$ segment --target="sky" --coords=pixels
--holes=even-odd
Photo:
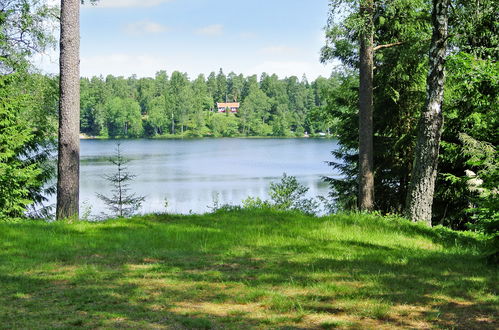
[[[324,65],[319,62],[320,50],[324,43],[324,26],[327,20],[329,0],[100,0],[97,5],[84,4],[81,9],[81,75],[86,77],[102,75],[153,77],[158,70],[187,72],[191,79],[202,73],[206,75],[221,68],[226,74],[232,71],[246,75],[266,73],[275,73],[281,78],[294,75],[300,77],[305,74],[310,81],[320,76],[328,77],[333,69],[333,64]],[[57,50],[43,55],[39,65],[45,72],[58,73]]]

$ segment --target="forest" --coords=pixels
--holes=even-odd
[[[120,77],[113,76],[85,78],[81,78],[81,112],[80,117],[81,133],[90,136],[115,138],[160,137],[221,137],[248,136],[303,137],[306,131],[309,136],[330,134],[334,121],[326,115],[325,102],[330,80],[320,77],[309,84],[305,75],[300,79],[294,76],[279,79],[277,75],[264,73],[259,77],[255,75],[246,77],[231,72],[226,76],[221,68],[217,75],[213,72],[206,77],[202,74],[191,81],[187,74],[175,71],[170,75],[165,71],[159,71],[154,78]],[[236,113],[219,113],[216,106],[217,102],[237,102],[241,105]]]
[[[498,170],[499,116],[499,36],[498,13],[493,1],[460,1],[423,1],[365,2],[363,6],[347,9],[345,1],[331,1],[330,20],[326,29],[327,43],[322,50],[322,61],[341,60],[345,71],[333,74],[327,101],[328,114],[337,120],[333,130],[342,147],[335,155],[344,161],[330,164],[345,174],[344,179],[330,178],[332,197],[336,200],[338,209],[357,209],[360,205],[362,185],[359,157],[359,123],[366,119],[358,116],[362,113],[362,98],[366,99],[366,84],[362,85],[366,70],[362,71],[363,59],[370,48],[371,64],[372,158],[370,171],[375,177],[371,183],[374,196],[371,208],[386,214],[393,213],[411,216],[408,203],[410,186],[413,181],[422,132],[433,129],[435,133],[427,141],[437,147],[433,156],[434,162],[434,193],[429,200],[430,210],[427,222],[432,225],[442,225],[461,230],[470,229],[496,233],[499,226]],[[441,117],[437,119],[435,107],[427,113],[422,111],[431,103],[436,80],[441,88]],[[432,74],[439,68],[444,79],[433,79]],[[445,45],[440,54],[436,55],[435,50]],[[341,20],[336,19],[341,12],[345,17]],[[439,55],[441,63],[435,65]],[[448,23],[437,28],[440,22]],[[422,190],[433,190],[429,186]]]

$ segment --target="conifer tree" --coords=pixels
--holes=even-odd
[[[60,31],[60,85],[59,116],[58,149],[57,207],[56,212],[56,219],[78,218],[79,210],[79,156],[80,150],[79,139],[80,117],[80,75],[79,54],[80,38],[79,29],[80,25],[79,20],[80,0],[61,0]]]
[[[136,176],[128,172],[126,165],[129,161],[124,158],[121,152],[119,143],[118,142],[116,149],[115,157],[109,160],[116,166],[116,172],[112,175],[105,175],[104,178],[113,186],[112,195],[108,197],[102,194],[97,194],[98,198],[104,201],[104,202],[114,215],[121,217],[127,217],[133,215],[140,207],[145,198],[144,196],[138,196],[133,193],[129,193],[129,184]]]
[[[358,206],[361,211],[372,211],[374,208],[374,158],[373,135],[373,113],[374,109],[373,100],[374,51],[374,0],[365,0],[360,2],[360,14],[365,24],[360,28],[359,73],[359,187]]]

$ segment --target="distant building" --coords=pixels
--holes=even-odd
[[[227,109],[232,113],[236,113],[238,110],[240,106],[240,103],[238,102],[233,102],[231,103],[217,103],[217,108],[219,113],[220,112],[225,113]]]

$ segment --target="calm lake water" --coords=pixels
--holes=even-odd
[[[333,170],[324,162],[332,160],[331,151],[336,148],[336,141],[325,139],[246,139],[228,138],[223,139],[167,140],[81,140],[81,151],[80,209],[83,214],[91,208],[92,215],[96,216],[107,211],[102,201],[96,197],[97,192],[109,196],[111,187],[102,175],[113,174],[117,168],[108,161],[115,151],[117,142],[121,143],[122,154],[129,160],[128,171],[137,176],[130,185],[131,192],[147,197],[139,213],[161,212],[182,213],[202,213],[210,210],[214,203],[236,205],[249,196],[267,199],[270,182],[279,180],[284,172],[297,177],[298,181],[308,187],[310,196],[326,195],[328,186],[321,182],[321,177],[326,175],[331,176]],[[169,204],[165,210],[165,199]]]

